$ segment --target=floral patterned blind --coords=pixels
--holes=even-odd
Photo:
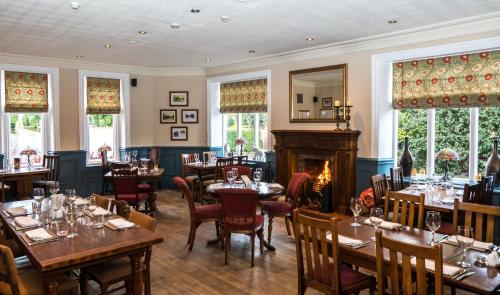
[[[35,73],[17,72],[5,71],[5,112],[48,112],[48,74]]]
[[[398,109],[471,107],[500,107],[500,50],[484,52],[407,61],[395,62],[393,66],[393,108]]]
[[[99,78],[91,77],[87,77],[87,105],[86,114],[116,114],[120,113],[121,109],[120,100],[120,79]]]
[[[267,79],[259,79],[257,80],[251,80],[225,83],[221,83],[220,88],[220,109],[221,113],[238,113],[261,112],[267,112]]]

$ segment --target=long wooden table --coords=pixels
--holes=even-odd
[[[437,196],[438,192],[436,191],[417,190],[413,190],[409,188],[406,188],[400,191],[401,193],[418,195],[424,192],[425,196],[425,210],[429,210],[438,211],[444,213],[452,213],[454,208],[453,202],[449,203],[445,203],[444,199],[451,200],[457,197],[461,203],[463,196],[463,190],[456,190],[456,195]]]
[[[148,248],[164,241],[163,237],[146,229],[138,227],[124,231],[114,231],[106,227],[99,229],[94,229],[79,223],[75,225],[78,236],[72,239],[65,238],[50,242],[29,246],[22,237],[23,231],[16,231],[9,221],[13,219],[4,214],[3,210],[12,207],[23,206],[30,208],[32,201],[17,201],[0,205],[0,217],[5,229],[9,235],[16,239],[20,246],[27,255],[35,268],[42,274],[46,294],[57,294],[59,285],[57,280],[60,275],[68,271],[97,264],[122,257],[130,257],[133,280],[133,294],[142,294],[143,285],[141,271],[141,259]]]
[[[15,182],[15,185],[17,194],[16,199],[25,199],[30,197],[32,190],[32,181],[36,179],[42,179],[46,177],[49,173],[50,169],[43,167],[37,167],[29,169],[24,167],[19,169],[5,170],[0,170],[0,176],[6,183],[10,183]]]
[[[471,270],[476,273],[460,281],[445,277],[445,284],[474,292],[480,294],[495,294],[496,290],[500,288],[500,268],[481,266],[474,264],[474,256],[479,254],[486,256],[488,252],[480,252],[472,250],[467,250],[466,260],[472,264]],[[340,246],[341,252],[341,258],[343,262],[359,266],[376,272],[376,251],[375,242],[355,250],[349,247]],[[358,239],[364,242],[368,241],[375,235],[375,231],[373,227],[368,225],[363,225],[356,227],[351,227],[352,219],[344,217],[339,219],[337,228],[339,234],[351,238]],[[425,230],[411,229],[405,228],[399,231],[382,230],[384,236],[417,245],[425,245],[432,237],[431,232]],[[443,261],[448,264],[454,265],[462,259],[463,253],[459,247],[443,243]],[[439,241],[442,235],[436,233],[436,240]]]

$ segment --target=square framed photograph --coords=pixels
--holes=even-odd
[[[177,110],[173,109],[164,109],[160,110],[160,123],[163,124],[173,124],[177,123]]]
[[[325,119],[327,118],[330,119],[334,118],[334,114],[333,109],[329,108],[331,109],[320,109],[320,118]]]
[[[328,97],[326,98],[322,98],[322,108],[331,108],[333,105],[332,97]]]
[[[184,123],[198,123],[198,109],[184,109],[186,110],[181,110],[181,122]]]
[[[310,111],[308,110],[300,110],[298,111],[299,119],[309,119],[310,117]]]
[[[302,104],[303,102],[303,93],[298,93],[296,94],[297,98],[297,104]]]
[[[169,105],[172,106],[188,106],[188,91],[170,91],[170,96]]]
[[[174,141],[187,141],[188,139],[188,127],[186,126],[175,126],[177,127],[172,126],[171,129],[171,140]]]

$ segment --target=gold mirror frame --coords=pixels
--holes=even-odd
[[[341,107],[346,105],[348,100],[347,83],[348,72],[348,68],[347,64],[340,64],[336,65],[312,68],[290,71],[289,74],[289,119],[290,123],[322,123],[341,122],[345,122],[345,112],[342,112],[339,120],[336,119],[334,113],[334,118],[330,119],[318,118],[303,118],[293,117],[293,105],[295,101],[292,96],[293,92],[293,77],[294,75],[310,73],[330,71],[334,70],[343,69],[343,91],[344,95],[341,101]],[[298,108],[297,103],[294,105]]]

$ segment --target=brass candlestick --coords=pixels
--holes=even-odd
[[[332,107],[334,108],[336,124],[336,128],[335,131],[341,131],[340,126],[340,106],[336,106]]]
[[[346,122],[346,126],[345,130],[352,130],[349,128],[350,124],[350,118],[351,120],[350,112],[350,108],[353,106],[349,105],[345,105],[347,106],[344,106],[345,118]]]

